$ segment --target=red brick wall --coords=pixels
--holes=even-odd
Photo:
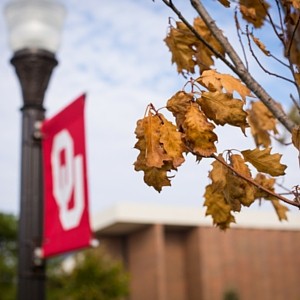
[[[252,229],[231,229],[225,232],[212,227],[188,227],[183,231],[170,230],[162,225],[152,225],[127,236],[115,237],[106,244],[114,256],[123,258],[131,275],[131,291],[130,300],[223,300],[226,292],[230,290],[235,291],[240,300],[300,300],[300,254],[300,231],[295,231]],[[110,237],[105,238],[109,241]]]
[[[232,229],[225,232],[222,232],[215,228],[201,228],[200,233],[202,272],[203,299],[217,300],[222,299],[224,292],[229,289],[235,290],[242,300],[280,300],[284,299],[295,300],[300,299],[300,286],[298,278],[300,267],[300,257],[297,253],[300,246],[300,231],[284,231],[249,229]]]

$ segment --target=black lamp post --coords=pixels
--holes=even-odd
[[[40,247],[43,231],[43,192],[41,142],[36,134],[38,123],[44,119],[45,110],[43,104],[44,97],[53,68],[57,65],[55,53],[59,45],[61,29],[65,13],[64,8],[53,0],[14,0],[5,7],[5,16],[8,24],[10,44],[14,54],[11,62],[15,69],[21,85],[23,99],[22,114],[22,137],[21,182],[19,230],[18,243],[19,247],[18,262],[18,300],[43,300],[45,296],[45,261],[36,257],[35,250]]]

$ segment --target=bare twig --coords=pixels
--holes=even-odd
[[[241,30],[237,15],[237,11],[236,9],[234,15],[236,27],[237,33],[239,40],[242,50],[246,66],[246,69],[249,70],[248,62],[244,47],[240,33]]]
[[[260,0],[259,1],[263,7],[268,17],[270,23],[275,33],[278,38],[283,44],[284,46],[284,37],[282,33],[278,33],[275,23],[274,23],[272,18],[264,2],[265,1]]]
[[[275,73],[268,71],[261,63],[257,57],[254,51],[253,50],[251,43],[249,30],[248,29],[248,24],[246,27],[246,34],[248,41],[249,49],[252,55],[257,63],[263,71],[271,76],[274,76],[281,79],[291,83],[297,87],[295,88],[298,88],[297,84],[292,80],[290,80],[290,79]]]
[[[284,30],[283,21],[281,8],[280,4],[278,0],[276,0],[276,4],[278,12],[280,23],[281,31],[283,35]]]

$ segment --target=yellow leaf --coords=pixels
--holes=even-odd
[[[253,185],[236,175],[230,172],[228,173],[232,176],[228,177],[227,183],[228,185],[229,178],[231,179],[231,188],[229,188],[231,194],[231,198],[235,198],[237,200],[242,204],[245,206],[250,206],[254,201],[254,190]],[[234,169],[235,170],[240,174],[246,177],[251,178],[251,173],[243,158],[239,155],[231,155],[230,158],[231,164]]]
[[[292,128],[292,142],[294,146],[295,146],[298,151],[300,150],[300,126],[299,126]]]
[[[163,156],[168,158],[168,160],[163,160],[162,165],[159,163],[160,167],[157,167],[149,165],[149,149],[155,151],[155,147],[149,146],[149,139],[155,139],[149,131],[150,123],[153,125],[153,117],[156,123],[156,119],[161,119],[157,116],[153,116],[150,112],[150,116],[140,120],[138,120],[137,125],[135,132],[136,136],[138,140],[134,147],[140,151],[140,152],[134,165],[136,171],[144,171],[144,182],[150,186],[153,186],[156,190],[160,192],[163,186],[170,186],[170,180],[166,173],[174,169],[172,159],[165,154]],[[156,156],[160,157],[160,154],[153,153],[152,157],[156,158]],[[152,129],[156,130],[155,135],[160,136],[154,126]],[[161,148],[157,149],[160,153]]]
[[[199,109],[197,104],[193,103],[190,107],[185,116],[185,120],[182,125],[184,132],[184,139],[187,146],[192,152],[198,155],[202,156],[207,157],[211,155],[216,152],[216,148],[213,142],[217,141],[217,135],[213,131],[215,126],[207,120],[206,116]]]
[[[185,160],[183,156],[183,152],[186,150],[184,144],[182,140],[182,133],[178,131],[177,132],[177,127],[167,120],[162,116],[161,117],[163,121],[163,124],[160,129],[161,134],[160,141],[163,145],[163,147],[166,152],[168,156],[172,158],[173,165],[175,168],[181,165]]]
[[[231,207],[226,201],[221,191],[213,187],[213,184],[209,184],[206,188],[204,196],[205,198],[204,206],[207,206],[206,215],[211,215],[213,219],[213,223],[219,227],[219,228],[224,230],[230,227],[230,223],[235,223],[235,219],[233,215],[231,213]]]
[[[196,60],[201,72],[210,68],[214,63],[213,58],[214,54],[210,49],[206,47],[207,46],[197,39],[197,41],[193,46],[196,50],[195,56]],[[204,40],[209,44],[218,52],[223,55],[225,55],[225,52],[223,48],[211,32],[210,30],[202,19],[198,17],[194,21],[194,27],[197,32],[201,35]]]
[[[172,63],[176,63],[178,73],[182,73],[184,69],[185,70],[191,73],[195,72],[194,66],[195,68],[196,63],[193,58],[195,51],[192,46],[196,42],[196,38],[186,26],[181,22],[176,22],[177,27],[171,29],[167,36],[164,40],[172,54]]]
[[[146,146],[145,152],[146,164],[147,166],[160,168],[164,165],[164,161],[171,160],[171,158],[167,155],[160,142],[160,130],[162,123],[159,117],[155,115],[150,114],[149,116],[144,118],[142,124]]]
[[[281,155],[277,153],[275,154],[270,154],[271,150],[271,148],[269,148],[261,150],[257,148],[253,149],[255,150],[246,150],[241,152],[243,155],[245,160],[249,162],[260,172],[266,173],[271,175],[272,176],[280,176],[285,174],[285,170],[287,166],[280,163]]]
[[[257,38],[251,33],[250,35],[251,37],[254,42],[266,56],[270,56],[271,54],[270,55],[270,51],[267,50],[265,45]]]
[[[243,109],[244,103],[240,100],[234,99],[231,95],[217,92],[203,92],[201,97],[197,100],[206,116],[215,122],[216,124],[221,125],[228,124],[234,126],[240,127],[245,134],[245,129],[248,125],[246,120],[247,114]]]
[[[222,5],[226,7],[230,7],[230,1],[228,0],[218,0]]]
[[[292,6],[296,9],[300,9],[300,0],[291,0],[291,2]]]
[[[217,72],[214,70],[208,70],[203,72],[201,76],[197,79],[196,80],[197,82],[209,90],[209,91],[214,92],[216,91],[223,92],[223,89],[228,93],[232,94],[235,90],[242,97],[245,102],[246,96],[252,96],[251,91],[238,79],[228,74],[221,74]]]
[[[254,27],[259,28],[262,26],[267,15],[267,10],[269,9],[269,5],[266,1],[262,0],[240,0],[240,11],[242,15],[243,18],[248,22],[254,25]]]
[[[259,173],[258,173],[255,178],[254,181],[260,185],[261,186],[267,189],[272,192],[274,192],[274,188],[275,180],[274,178],[267,178],[265,174]],[[258,188],[255,188],[255,199],[262,199],[262,198],[270,200],[274,199],[274,197],[268,193]]]
[[[212,169],[209,174],[209,177],[212,181],[214,189],[215,188],[218,190],[222,190],[225,188],[226,184],[226,176],[228,172],[228,168],[227,168],[222,164],[218,161],[216,160],[210,165],[212,165]],[[224,161],[225,162],[221,154],[220,155],[219,153],[218,158]]]
[[[270,200],[273,206],[280,221],[285,220],[287,220],[287,216],[286,213],[288,210],[288,208],[280,203],[278,199],[277,199],[273,196],[265,192],[258,188],[256,188],[255,191],[255,197],[256,199],[260,198],[264,198],[265,199]],[[264,174],[258,173],[255,179],[255,180],[258,184],[271,191],[272,192],[274,192],[274,188],[275,180],[274,178],[267,178]]]
[[[271,202],[275,210],[279,220],[282,221],[284,220],[288,220],[286,212],[290,210],[285,206],[280,203],[279,200],[271,200]]]
[[[172,112],[173,115],[176,119],[176,124],[180,130],[185,119],[185,115],[188,110],[190,107],[194,97],[193,94],[188,93],[181,91],[179,92],[178,92],[167,101],[167,109]]]
[[[268,131],[273,131],[274,135],[278,133],[276,126],[277,122],[275,118],[274,118],[272,114],[262,102],[258,101],[251,103],[251,107],[248,111],[248,121],[251,128],[251,133],[254,138],[257,147],[262,145],[266,148],[270,146],[271,142],[270,135]]]
[[[144,181],[147,185],[151,186],[156,190],[159,192],[161,191],[162,187],[167,186],[171,186],[170,180],[168,176],[167,177],[167,172],[171,171],[172,167],[170,162],[165,162],[165,164],[160,168],[153,167],[149,167],[146,165],[145,158],[142,152],[140,154],[137,159],[137,160],[134,164],[136,172],[137,171],[143,171],[144,173]]]

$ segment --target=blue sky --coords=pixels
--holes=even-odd
[[[192,157],[188,157],[186,164],[180,168],[170,188],[165,188],[160,194],[143,183],[143,174],[133,171],[133,164],[138,153],[133,147],[135,143],[134,131],[137,120],[143,117],[146,106],[150,102],[161,108],[169,98],[184,85],[185,81],[176,71],[176,67],[171,65],[171,56],[163,41],[167,32],[168,17],[174,15],[160,1],[142,0],[112,0],[108,1],[90,0],[77,2],[65,0],[67,15],[63,33],[61,47],[57,55],[59,63],[53,74],[45,99],[45,104],[49,118],[82,93],[87,92],[87,107],[86,111],[90,202],[92,212],[96,212],[105,207],[120,201],[152,202],[176,205],[189,205],[199,209],[199,213],[204,215],[203,202],[204,187],[208,182],[207,173],[209,162],[202,162],[198,166]],[[6,29],[2,14],[0,16],[0,86],[2,106],[0,112],[0,138],[1,142],[0,153],[0,211],[17,213],[19,208],[19,189],[21,117],[19,110],[21,106],[21,96],[18,82],[13,68],[9,63],[12,54],[8,47]],[[237,129],[221,128],[219,148],[245,148],[253,146],[252,141],[241,136]],[[290,146],[286,161],[291,167],[287,180],[290,186],[297,184],[297,155]],[[196,15],[190,6],[179,1],[189,20]],[[236,32],[229,24],[230,19],[222,19],[222,25],[230,33]],[[282,89],[273,90],[271,86],[270,91],[277,95],[283,95]],[[257,76],[266,82],[266,76],[258,71]],[[215,17],[221,17],[223,12],[214,10]],[[0,5],[1,12],[6,2],[1,0]]]

